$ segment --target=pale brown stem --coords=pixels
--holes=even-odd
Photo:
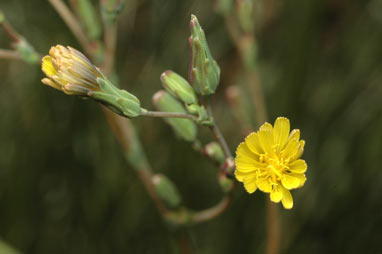
[[[267,202],[267,229],[268,227],[267,235],[266,250],[266,254],[276,254],[279,252],[280,232],[279,220],[278,211],[278,204],[274,203],[269,200]]]
[[[7,59],[12,59],[19,60],[21,59],[20,56],[17,51],[14,50],[0,49],[0,58]]]
[[[248,64],[245,59],[248,50],[252,47],[255,42],[255,37],[253,33],[244,33],[240,32],[233,16],[226,16],[225,19],[226,25],[232,40],[239,53],[244,69],[247,81],[246,83],[251,93],[252,99],[254,103],[254,108],[258,124],[261,124],[267,121],[267,112],[263,94],[258,76],[256,72],[255,63]],[[267,201],[267,231],[266,254],[275,254],[279,253],[280,223],[279,224],[278,208],[277,204]]]
[[[58,13],[67,25],[73,34],[81,45],[84,50],[89,54],[91,53],[89,48],[90,42],[87,37],[86,37],[84,32],[80,25],[80,23],[77,19],[76,17],[62,0],[48,0]]]
[[[8,35],[14,42],[18,42],[20,40],[20,36],[6,20],[4,20],[1,24],[3,28]]]
[[[107,73],[112,73],[112,70],[114,66],[115,60],[115,53],[117,41],[117,28],[116,24],[108,24],[104,25],[104,33],[105,53],[105,57],[103,65],[103,70]]]

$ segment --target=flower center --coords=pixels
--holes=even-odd
[[[280,158],[279,156],[275,155],[271,156],[267,154],[266,154],[262,156],[263,161],[267,164],[267,169],[269,170],[269,174],[271,178],[272,182],[277,183],[277,181],[281,179],[285,171],[289,169],[288,165],[289,159]]]

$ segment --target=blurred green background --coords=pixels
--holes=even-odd
[[[307,181],[303,188],[292,192],[295,202],[292,211],[281,210],[281,253],[382,253],[382,11],[382,0],[331,0],[259,1],[262,20],[258,22],[256,30],[259,52],[259,71],[271,122],[278,116],[286,116],[291,120],[292,128],[299,128],[307,144],[303,158],[308,162]],[[20,61],[0,59],[0,238],[23,253],[33,254],[78,253],[178,253],[177,232],[168,228],[159,215],[133,170],[125,162],[119,145],[111,133],[100,108],[96,103],[65,95],[41,84],[42,73],[39,65],[29,65]],[[144,107],[152,109],[151,96],[160,88],[159,75],[170,68],[186,77],[189,57],[188,41],[190,13],[196,14],[205,31],[213,55],[222,68],[221,84],[213,100],[217,120],[233,152],[242,138],[224,97],[225,87],[242,82],[240,61],[227,32],[223,18],[214,12],[214,3],[210,1],[129,0],[120,19],[116,70],[121,85],[139,97]],[[187,206],[193,209],[203,209],[215,204],[222,195],[216,180],[216,169],[184,141],[175,138],[170,128],[160,119],[139,118],[131,121],[136,125],[148,156],[156,172],[166,173],[177,185]],[[232,204],[226,212],[214,220],[188,228],[185,232],[195,253],[263,253],[266,235],[265,222],[265,194],[259,192],[249,195],[238,185]],[[46,54],[53,44],[69,45],[81,49],[69,30],[46,0],[1,0],[0,5],[8,20],[39,52]],[[0,28],[0,48],[9,48],[10,40]],[[200,129],[200,139],[207,143],[213,137],[204,129]]]

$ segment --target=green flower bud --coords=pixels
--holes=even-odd
[[[193,89],[189,84],[188,81],[176,73],[170,70],[168,70],[161,74],[161,75],[160,79],[163,87],[173,96],[178,98],[186,104],[188,105],[193,104],[197,104],[198,102],[196,95]]]
[[[191,51],[191,62],[189,68],[189,78],[190,82],[193,86],[194,90],[198,93],[202,95],[206,95],[213,94],[216,89],[220,79],[220,69],[216,61],[212,57],[205,36],[204,32],[201,27],[195,15],[191,15],[191,20],[190,25],[191,31],[191,35],[189,39]]]
[[[206,155],[216,161],[221,164],[222,163],[224,162],[225,158],[223,151],[220,146],[217,142],[212,142],[206,145],[204,150]]]
[[[165,120],[173,129],[176,134],[180,137],[187,141],[191,142],[195,140],[197,133],[197,129],[196,125],[193,121],[188,119],[172,118],[167,118],[163,120]],[[153,103],[159,111],[171,112],[187,113],[183,105],[168,93],[162,90],[153,95]]]
[[[159,198],[164,202],[167,207],[173,209],[178,207],[181,203],[181,198],[179,193],[176,187],[169,178],[161,174],[157,174],[152,177],[152,182],[157,193]]]

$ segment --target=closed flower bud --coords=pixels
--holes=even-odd
[[[176,134],[180,137],[187,141],[195,141],[197,133],[197,129],[196,124],[192,121],[188,119],[172,118],[166,118],[165,120],[173,129]],[[183,105],[168,93],[162,90],[153,95],[153,103],[158,110],[163,111],[170,112],[187,113]]]
[[[101,72],[80,52],[74,49],[74,48],[58,45],[51,48],[48,55],[43,57],[42,62],[42,69],[47,77],[41,80],[46,85],[47,85],[64,92],[69,95],[87,96],[90,91],[99,91],[100,88],[97,82],[97,78],[102,78]]]
[[[179,193],[176,187],[169,178],[161,174],[157,174],[152,177],[152,182],[154,186],[155,190],[158,195],[159,198],[164,202],[167,207],[173,209],[178,207],[181,203],[181,198]]]
[[[188,81],[176,73],[172,71],[168,70],[161,74],[161,75],[160,79],[163,87],[173,96],[178,98],[186,104],[189,105],[193,104],[197,104],[198,102],[196,95],[193,89],[189,84]]]
[[[220,79],[220,69],[216,61],[212,57],[205,36],[204,32],[201,27],[196,17],[197,16],[192,15],[190,25],[191,31],[191,35],[189,40],[190,44],[191,52],[191,62],[189,68],[189,78],[190,82],[193,86],[194,90],[198,93],[202,95],[206,95],[213,94],[216,89]]]
[[[41,79],[43,83],[70,95],[76,95],[86,97],[90,97],[103,104],[116,113],[128,117],[134,117],[139,116],[141,112],[140,101],[133,95],[124,90],[117,88],[80,52],[70,47],[66,47],[59,45],[50,49],[49,55],[44,57],[42,61],[42,70],[48,78]]]

